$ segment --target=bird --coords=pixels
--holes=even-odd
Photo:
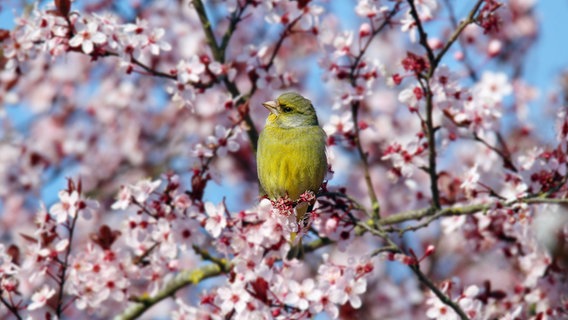
[[[257,170],[261,191],[272,201],[287,197],[293,201],[297,201],[304,192],[310,191],[316,194],[319,190],[324,180],[328,168],[326,152],[326,134],[319,124],[316,112],[310,100],[295,92],[288,92],[282,94],[272,101],[263,102],[263,106],[269,110],[265,125],[259,137],[257,152]],[[300,237],[298,244],[294,245],[296,234],[294,231],[291,235],[292,248],[288,254],[289,258],[301,258],[303,254]],[[296,205],[296,217],[298,224],[302,221],[311,204],[303,202]]]

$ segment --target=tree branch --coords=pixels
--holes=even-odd
[[[418,79],[424,79],[425,81],[420,81],[426,101],[426,131],[429,153],[428,157],[429,164],[428,171],[431,183],[432,203],[434,209],[438,210],[441,208],[439,191],[437,170],[435,128],[433,122],[433,93],[430,87],[430,82],[433,75],[441,60],[452,45],[457,39],[466,26],[473,22],[476,13],[484,0],[478,0],[469,13],[467,18],[461,23],[450,37],[448,41],[436,56],[428,43],[427,36],[417,11],[413,0],[407,0],[410,6],[410,12],[416,24],[419,33],[420,43],[426,51],[429,63],[428,73],[426,75],[420,74],[417,75]]]
[[[231,23],[223,38],[221,46],[219,46],[216,39],[209,19],[206,12],[204,4],[201,0],[192,0],[192,2],[198,15],[204,31],[207,42],[212,52],[214,59],[221,63],[225,63],[225,52],[232,35],[237,26],[238,22],[242,21],[241,17],[245,10],[246,5],[239,11],[238,15],[234,16],[234,20],[231,20]],[[248,110],[243,115],[243,119],[247,126],[246,131],[252,147],[255,152],[257,148],[258,132]],[[233,98],[233,99],[237,99],[236,106],[246,103],[246,100],[250,98],[250,95],[244,98],[236,85],[225,77],[223,77],[223,82]]]
[[[413,0],[408,0],[408,2],[410,6],[410,13],[414,20],[416,24],[419,34],[420,44],[425,48],[427,55],[429,61],[431,62],[435,61],[435,57],[432,49],[428,43],[427,35],[422,24]]]
[[[475,16],[480,7],[484,0],[478,0],[477,2],[469,13],[466,19],[462,21],[458,27],[450,37],[448,41],[435,58],[432,65],[431,64],[431,69],[428,77],[430,78],[433,74],[439,63],[443,57],[452,45],[458,38],[462,32],[467,26],[475,21]]]
[[[64,288],[66,281],[68,266],[69,268],[68,262],[71,252],[73,240],[73,237],[77,219],[81,213],[81,210],[78,211],[71,221],[71,225],[69,227],[69,242],[65,252],[64,259],[61,263],[59,277],[59,290],[57,295],[57,299],[56,316],[61,320],[64,309],[63,297],[64,299]]]
[[[363,149],[360,137],[360,131],[358,121],[360,102],[356,101],[351,104],[351,114],[355,132],[354,141],[363,166],[364,176],[365,182],[367,186],[369,196],[371,203],[371,211],[373,219],[380,220],[380,206],[371,177],[367,154]],[[393,8],[385,17],[385,19],[380,26],[373,30],[372,34],[368,37],[367,42],[364,44],[359,53],[355,58],[351,66],[349,77],[351,85],[354,89],[356,86],[356,82],[360,68],[358,68],[360,62],[374,38],[388,25],[389,25],[392,18],[398,11],[400,6],[400,1]]]
[[[479,142],[486,146],[488,148],[493,151],[503,160],[505,168],[512,170],[514,172],[518,172],[511,158],[511,156],[505,145],[502,146],[504,146],[504,150],[503,151],[494,146],[493,146],[483,139],[478,135],[474,131],[473,136],[474,140]],[[500,137],[499,133],[495,132],[499,140],[503,143],[503,141]]]
[[[414,264],[407,264],[417,277],[419,281],[429,288],[442,302],[454,310],[459,315],[462,320],[468,320],[468,318],[459,305],[458,305],[447,296],[442,293],[425,274],[420,271],[418,258],[417,260],[413,255]],[[369,226],[365,223],[359,223],[358,225],[364,229],[381,238],[386,242],[387,246],[378,249],[373,252],[372,255],[387,251],[404,254],[399,245],[392,241],[386,233],[379,229]]]
[[[1,296],[2,292],[0,290],[0,302],[13,314],[16,319],[21,320],[22,318],[19,313],[18,308],[7,301]]]
[[[229,261],[212,257],[205,251],[199,250],[199,254],[203,256],[208,260],[214,261],[214,263],[197,269],[182,271],[161,290],[154,297],[143,297],[135,300],[136,304],[117,317],[117,319],[135,319],[156,304],[168,297],[173,295],[179,290],[187,286],[197,284],[202,280],[210,278],[226,273],[230,270],[232,265]],[[416,226],[414,229],[418,229],[443,216],[455,216],[471,214],[490,209],[496,203],[489,203],[442,209],[432,216],[432,214],[435,210],[431,207],[419,210],[414,210],[397,213],[383,218],[375,225],[373,219],[365,223],[361,222],[357,224],[358,228],[356,234],[360,236],[367,232],[369,232],[384,239],[388,239],[389,245],[381,249],[375,251],[374,255],[385,251],[392,251],[396,249],[400,252],[400,248],[389,239],[386,232],[391,230],[383,230],[378,227],[392,225],[413,220],[420,220],[427,217],[426,221]],[[516,203],[539,204],[568,204],[568,198],[548,198],[540,196],[535,196],[507,203],[499,202],[505,206],[509,206]],[[320,238],[304,245],[304,252],[312,252],[335,242],[327,238]]]
[[[447,296],[420,270],[418,263],[414,265],[409,265],[410,269],[412,270],[419,280],[422,283],[426,286],[445,304],[455,311],[459,316],[463,320],[468,320],[469,318],[457,303]]]
[[[189,285],[196,285],[203,280],[220,275],[223,271],[219,264],[213,264],[191,270],[182,271],[161,290],[155,295],[151,297],[144,297],[136,299],[136,304],[130,307],[123,313],[114,319],[125,320],[135,319],[156,304],[161,301],[175,294],[179,290]]]
[[[467,53],[466,47],[460,37],[457,38],[459,44],[462,49],[463,55],[463,61],[468,71],[470,77],[473,81],[477,81],[479,78]],[[444,0],[448,11],[453,28],[457,30],[459,26],[454,10],[454,8],[450,0]]]

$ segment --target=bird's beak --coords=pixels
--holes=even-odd
[[[266,108],[272,113],[276,115],[280,114],[279,113],[278,108],[279,105],[277,101],[267,101],[261,104]]]

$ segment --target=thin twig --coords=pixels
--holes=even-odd
[[[468,320],[468,317],[459,305],[450,298],[443,293],[420,269],[418,264],[413,265],[409,265],[410,269],[412,270],[419,280],[419,281],[425,285],[437,296],[440,301],[448,306],[456,312],[462,320]]]
[[[483,0],[479,0],[469,13],[467,18],[460,24],[437,55],[436,56],[428,43],[428,36],[424,29],[422,22],[419,16],[413,0],[407,0],[410,6],[410,13],[414,20],[419,33],[420,43],[425,49],[429,63],[429,68],[426,75],[420,74],[417,75],[418,79],[423,90],[426,102],[426,132],[429,152],[428,159],[429,164],[428,171],[430,178],[433,208],[437,210],[441,209],[438,181],[435,130],[433,122],[433,93],[430,87],[430,81],[434,74],[441,60],[452,45],[457,39],[466,26],[475,21],[475,15],[483,2]]]
[[[429,62],[435,61],[434,53],[432,49],[428,43],[427,33],[425,31],[419,16],[413,0],[408,0],[410,7],[410,13],[414,20],[419,33],[419,40],[421,45],[425,48]]]
[[[59,286],[58,299],[56,311],[56,315],[60,320],[62,318],[62,314],[64,310],[63,298],[68,266],[68,260],[71,253],[73,237],[74,232],[75,228],[76,222],[80,214],[80,209],[73,218],[71,224],[69,228],[69,242],[67,246],[63,262],[61,264],[61,271],[59,277]]]
[[[191,0],[198,15],[204,31],[207,42],[212,52],[213,56],[218,62],[223,63],[225,62],[225,54],[226,48],[236,27],[238,22],[242,21],[241,17],[245,10],[244,6],[235,19],[233,22],[234,25],[229,27],[223,38],[221,47],[217,42],[203,3],[201,0]],[[253,149],[256,153],[258,137],[258,132],[250,115],[248,111],[242,116],[247,126],[246,131]],[[226,77],[224,77],[223,82],[233,98],[234,99],[238,99],[235,105],[240,105],[246,103],[246,99],[250,98],[250,94],[244,97],[238,89],[237,86]]]
[[[432,64],[430,72],[428,77],[430,78],[433,74],[436,68],[441,60],[452,45],[458,38],[462,32],[467,26],[475,21],[475,16],[480,7],[484,0],[478,0],[477,2],[471,10],[465,20],[462,21],[458,27],[450,37],[448,41],[438,54]]]
[[[22,318],[19,314],[18,308],[7,301],[0,295],[0,300],[13,315],[19,320],[23,319]],[[2,293],[0,290],[0,294]]]
[[[479,142],[486,146],[488,148],[493,151],[503,160],[505,168],[512,170],[514,172],[518,172],[512,160],[511,161],[511,156],[507,149],[503,150],[503,151],[494,146],[493,146],[483,139],[476,133],[474,133],[473,136],[474,140]],[[495,133],[499,137],[499,133]]]
[[[374,257],[375,256],[381,253],[386,252],[398,252],[398,248],[394,246],[386,246],[377,249],[371,252],[370,256]]]
[[[469,320],[465,313],[461,308],[461,307],[440,291],[426,275],[422,273],[419,267],[419,261],[416,261],[415,264],[408,264],[409,268],[415,273],[418,278],[420,282],[427,286],[442,302],[451,308],[459,315],[462,320]],[[377,251],[377,254],[381,252],[388,251],[402,253],[404,254],[400,247],[394,242],[390,239],[386,233],[379,229],[376,229],[366,225],[365,223],[359,223],[358,225],[362,227],[372,233],[382,238],[387,244],[387,246],[374,251],[373,254]]]
[[[351,106],[351,115],[355,133],[353,139],[363,166],[364,177],[371,203],[371,212],[373,219],[380,220],[380,206],[372,180],[370,172],[370,167],[367,154],[363,149],[360,137],[360,130],[358,122],[358,118],[360,105],[360,101],[354,101]],[[360,62],[370,45],[372,41],[386,26],[390,24],[391,18],[399,11],[400,3],[399,1],[385,17],[385,19],[381,25],[374,29],[371,35],[369,35],[367,40],[354,60],[351,66],[350,75],[350,82],[352,87],[356,88],[356,81],[360,68],[358,68]]]
[[[473,66],[461,37],[458,37],[458,42],[462,50],[463,56],[463,62],[466,67],[468,71],[469,76],[473,81],[477,82],[479,78],[475,69]],[[451,0],[444,0],[446,6],[449,13],[450,18],[453,28],[457,30],[459,25],[455,14],[453,4],[452,6]]]

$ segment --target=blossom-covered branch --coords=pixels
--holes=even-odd
[[[446,53],[459,36],[466,26],[474,22],[474,18],[484,0],[478,0],[469,13],[467,18],[460,24],[437,55],[433,51],[428,42],[427,34],[425,31],[413,0],[408,0],[411,14],[418,29],[420,39],[420,43],[427,53],[428,63],[425,67],[420,65],[408,68],[412,68],[419,80],[424,78],[424,81],[420,81],[420,85],[424,94],[426,103],[426,120],[425,120],[427,140],[429,151],[428,171],[430,175],[433,206],[437,209],[441,208],[439,192],[436,149],[435,128],[433,122],[433,94],[430,85],[430,80],[434,74],[440,62]],[[408,63],[419,63],[419,59],[410,58]],[[421,73],[427,71],[425,75]]]
[[[215,264],[210,265],[193,270],[182,271],[172,280],[166,284],[165,288],[160,291],[151,297],[140,297],[136,299],[136,303],[122,313],[115,318],[124,320],[131,319],[136,319],[153,306],[163,300],[174,296],[177,291],[190,285],[196,285],[206,279],[220,275],[223,271],[219,265]]]
[[[368,157],[367,153],[363,150],[361,139],[359,118],[360,100],[354,100],[351,104],[351,114],[354,131],[354,135],[353,139],[363,166],[364,176],[368,191],[369,197],[371,201],[371,205],[372,217],[375,219],[380,219],[380,206],[371,177]],[[399,11],[400,3],[396,3],[392,9],[384,14],[383,20],[380,25],[375,28],[371,27],[371,30],[361,30],[360,33],[361,38],[366,38],[365,43],[360,49],[359,53],[354,58],[350,68],[349,77],[350,83],[354,90],[358,90],[357,79],[360,75],[360,70],[362,70],[360,62],[375,36],[377,36],[383,29],[391,24],[393,18]],[[371,17],[371,22],[374,22]]]

